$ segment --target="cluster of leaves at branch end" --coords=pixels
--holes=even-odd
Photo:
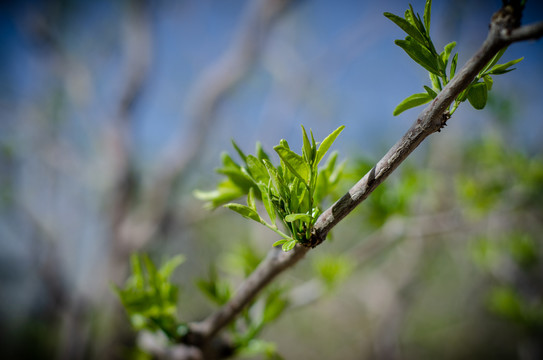
[[[402,101],[393,112],[394,117],[407,110],[428,103],[437,97],[438,93],[446,86],[455,75],[458,58],[458,52],[451,56],[457,42],[446,44],[442,52],[438,53],[430,35],[431,12],[432,0],[427,0],[422,20],[419,14],[414,12],[410,4],[403,18],[387,12],[383,14],[408,34],[404,40],[395,40],[396,45],[400,46],[411,58],[429,72],[432,87],[424,86],[425,92],[413,94]],[[488,94],[493,84],[492,76],[504,74],[515,69],[510,67],[521,61],[522,58],[510,61],[504,64],[496,64],[507,48],[504,48],[492,59],[465,90],[455,100],[448,113],[452,114],[463,101],[467,100],[476,109],[483,109],[487,103]]]
[[[177,309],[178,287],[169,282],[169,278],[173,272],[184,260],[183,255],[178,255],[167,261],[158,269],[146,254],[140,256],[134,252],[131,257],[132,273],[122,288],[114,286],[114,290],[119,297],[126,311],[135,330],[147,330],[153,332],[162,332],[170,341],[175,342],[185,334],[188,328],[177,320]]]
[[[339,181],[343,168],[343,164],[336,166],[337,153],[333,153],[321,170],[318,166],[339,134],[345,127],[339,127],[320,143],[316,143],[312,131],[308,134],[302,125],[303,138],[302,155],[291,150],[287,141],[283,139],[273,148],[281,160],[278,166],[273,165],[267,153],[257,144],[256,156],[244,154],[234,141],[233,144],[244,164],[239,166],[227,153],[222,154],[223,167],[217,170],[227,178],[219,184],[215,190],[207,192],[196,191],[195,196],[208,202],[209,206],[213,208],[222,205],[240,214],[269,228],[283,237],[272,246],[282,246],[283,251],[290,251],[297,243],[308,245],[314,223],[321,212],[321,204],[325,197],[332,191]],[[262,215],[257,208],[256,200],[261,200],[268,216]],[[229,202],[245,195],[247,196],[247,205]],[[282,231],[277,225],[277,220],[282,223],[288,234]]]

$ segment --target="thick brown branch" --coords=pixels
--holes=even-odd
[[[464,66],[451,81],[419,116],[402,138],[395,144],[371,170],[340,199],[320,216],[317,220],[311,242],[313,247],[323,242],[328,232],[357,206],[403,162],[420,144],[425,138],[441,129],[449,118],[448,108],[461,92],[466,89],[476,76],[499,50],[513,42],[541,36],[541,25],[533,25],[523,28],[511,30],[510,21],[503,21],[503,12],[498,12],[493,18],[488,37],[478,51]],[[273,248],[269,255],[241,286],[230,302],[202,322],[193,324],[191,330],[193,336],[188,339],[205,343],[215,335],[239,314],[244,307],[269,283],[282,272],[299,261],[309,249],[298,245],[291,252],[283,253]]]

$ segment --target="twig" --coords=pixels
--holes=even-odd
[[[315,224],[311,242],[312,248],[323,242],[328,232],[357,206],[403,162],[418,146],[424,139],[435,132],[439,132],[445,125],[450,116],[446,110],[462,91],[467,88],[476,76],[500,49],[514,42],[529,39],[536,39],[542,36],[543,23],[522,27],[511,31],[511,19],[504,19],[504,10],[502,9],[493,16],[488,37],[477,52],[419,116],[403,137],[395,144],[371,170],[340,199],[328,209],[322,213]],[[285,270],[295,264],[308,252],[309,248],[298,245],[289,253],[280,253],[278,249],[272,249],[269,255],[245,281],[231,300],[225,305],[202,322],[191,324],[191,336],[187,337],[187,342],[197,339],[197,342],[207,342],[226,325],[270,282]]]

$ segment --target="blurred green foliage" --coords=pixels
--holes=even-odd
[[[123,288],[115,286],[115,290],[130,318],[132,326],[137,330],[162,331],[172,342],[178,339],[185,333],[186,327],[177,320],[178,287],[170,283],[169,279],[174,270],[184,261],[184,257],[180,255],[174,257],[167,261],[158,269],[146,254],[140,255],[134,253],[131,257],[132,274],[127,280]]]

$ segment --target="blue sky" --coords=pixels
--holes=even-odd
[[[402,99],[428,85],[427,72],[410,60],[392,41],[405,35],[381,14],[385,11],[402,14],[408,2],[396,0],[378,2],[309,0],[297,3],[274,27],[258,63],[220,108],[216,125],[211,128],[204,159],[212,163],[221,149],[229,148],[230,138],[234,138],[249,151],[258,139],[269,149],[283,137],[297,145],[300,123],[313,129],[320,139],[342,123],[348,127],[338,145],[340,149],[379,153],[383,147],[390,145],[405,131],[422,108],[411,110],[397,117],[391,115],[394,108]],[[188,111],[190,94],[197,79],[230,45],[248,1],[157,1],[151,6],[153,57],[150,79],[137,106],[134,139],[144,163],[152,162],[159,150],[178,132],[190,134]],[[73,97],[62,95],[57,115],[62,117],[67,137],[81,145],[91,140],[96,130],[110,119],[119,96],[122,47],[119,35],[119,23],[123,9],[120,2],[96,1],[73,1],[69,14],[57,28],[59,36],[70,56],[85,69],[86,99],[77,105]],[[50,102],[52,89],[64,91],[54,70],[54,56],[37,46],[23,30],[31,8],[38,12],[49,2],[21,1],[4,7],[1,32],[2,60],[2,107],[8,132],[25,120],[20,108]],[[493,93],[517,102],[516,120],[518,136],[532,151],[539,151],[543,127],[541,120],[542,106],[540,84],[543,79],[543,47],[539,41],[513,45],[503,60],[526,57],[515,72],[496,78]],[[501,6],[501,0],[489,1],[434,1],[432,36],[438,47],[456,39],[460,65],[464,63],[485,38],[490,15]],[[469,133],[490,118],[492,112],[472,110],[466,103],[451,122],[451,126],[459,126]],[[524,21],[529,22],[543,19],[542,3],[529,0]],[[423,12],[424,1],[412,1],[416,12]]]

